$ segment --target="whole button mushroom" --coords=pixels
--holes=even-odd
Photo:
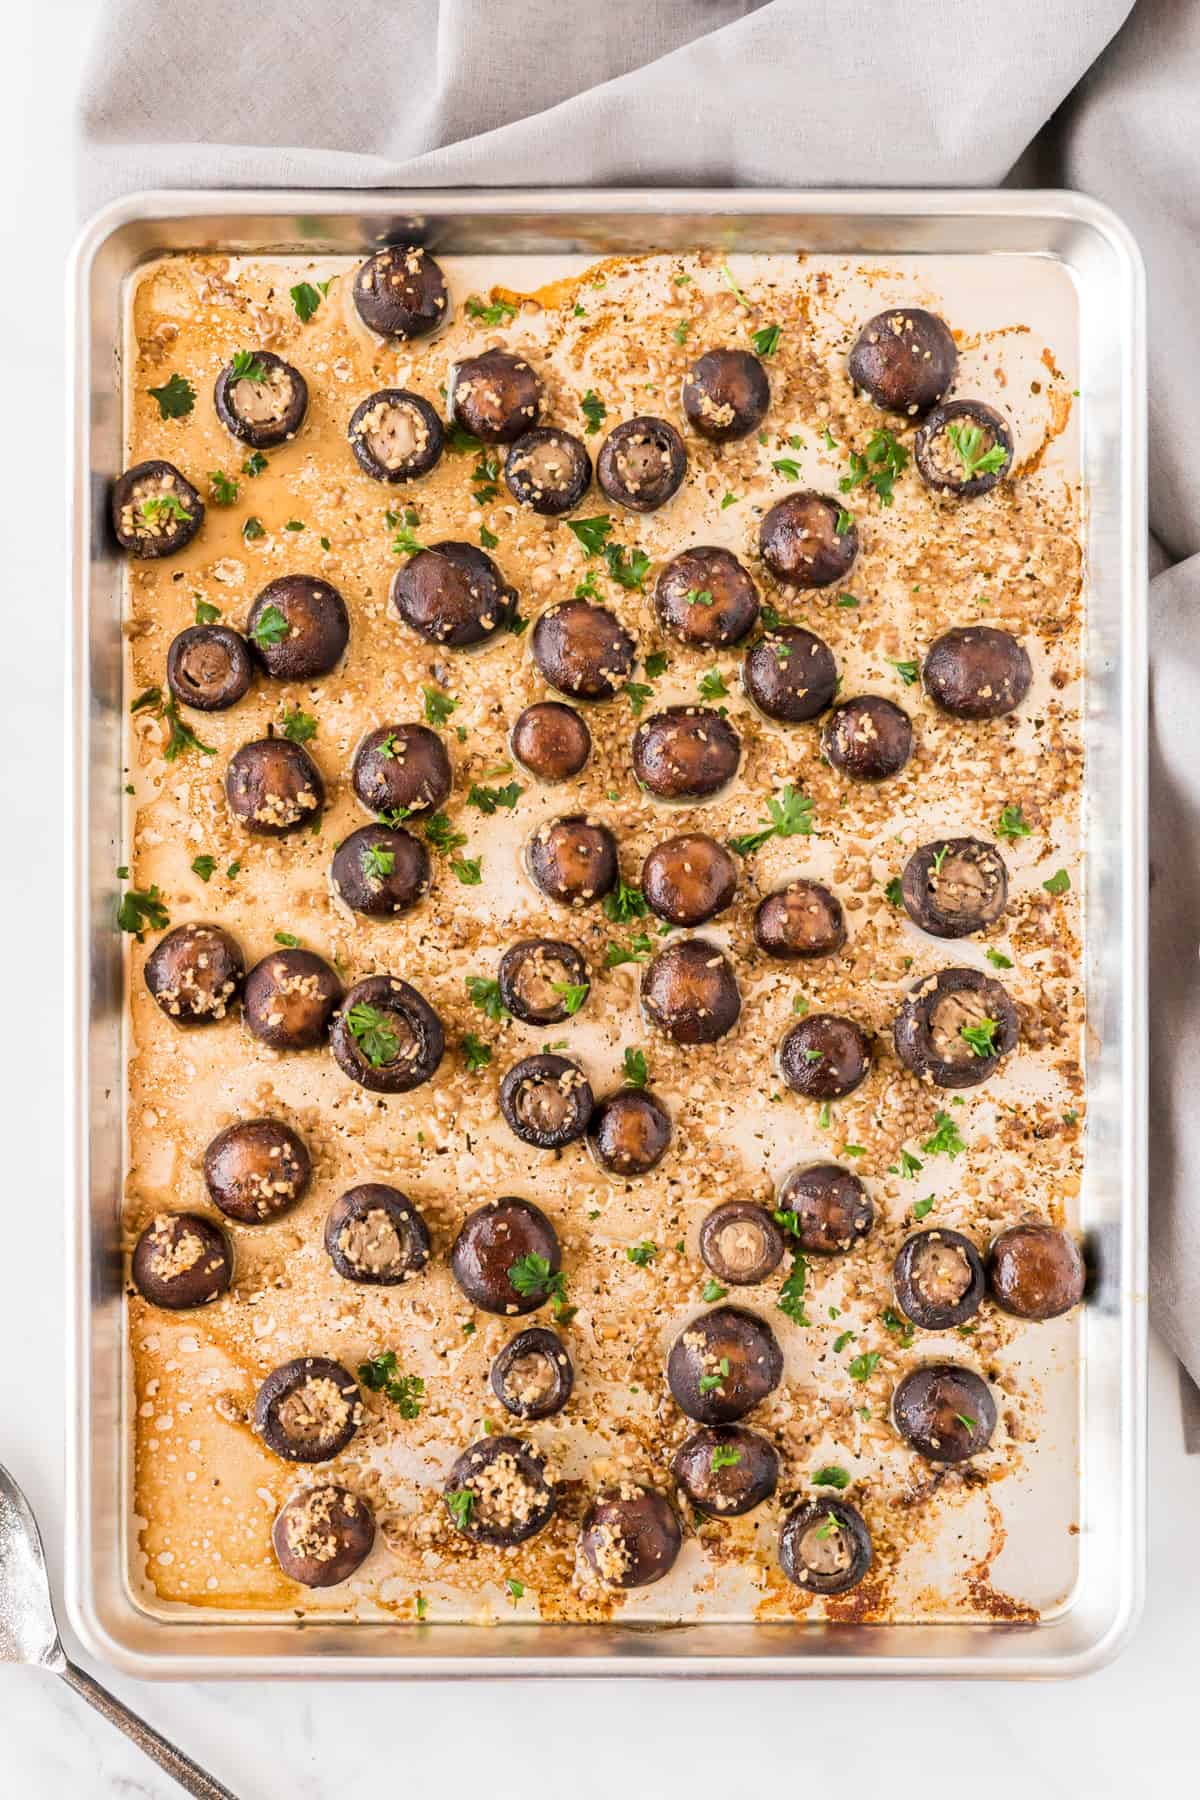
[[[325,1462],[336,1456],[350,1443],[362,1418],[361,1396],[356,1380],[339,1362],[326,1357],[302,1356],[275,1368],[258,1389],[254,1412],[255,1429],[267,1447],[285,1460],[309,1463]]]
[[[292,574],[273,579],[256,597],[247,620],[247,633],[253,652],[269,676],[288,681],[310,680],[330,673],[340,660],[349,640],[350,625],[346,605],[339,591],[321,578]]]
[[[219,625],[195,625],[186,628],[173,639],[167,655],[167,680],[172,695],[178,703],[206,712],[225,710],[245,696],[252,682],[253,666],[247,641],[231,627]]]
[[[195,921],[173,928],[158,943],[145,962],[144,977],[147,988],[161,1010],[178,1025],[187,1027],[212,1023],[224,1019],[241,994],[245,972],[242,952],[232,937],[219,926]]]
[[[811,491],[802,491],[787,495],[770,509],[760,524],[759,549],[763,561],[776,579],[788,586],[806,589],[825,587],[846,578],[860,549],[858,530],[837,500]]]
[[[530,1327],[516,1334],[503,1348],[493,1362],[489,1378],[492,1389],[505,1409],[517,1417],[536,1420],[554,1415],[566,1405],[573,1390],[574,1370],[570,1355],[556,1332],[544,1327]]]
[[[805,1253],[826,1256],[843,1253],[862,1241],[872,1229],[875,1215],[874,1204],[858,1176],[834,1163],[811,1164],[791,1171],[781,1183],[777,1199],[778,1213],[791,1216],[790,1232],[798,1248]]]
[[[580,1546],[584,1559],[601,1582],[609,1588],[626,1590],[650,1585],[665,1576],[674,1565],[682,1544],[682,1531],[676,1515],[668,1500],[655,1489],[624,1479],[617,1485],[600,1489],[582,1522]]]
[[[544,391],[540,377],[524,357],[505,350],[492,349],[460,363],[453,373],[448,400],[450,418],[486,444],[512,443],[538,425],[544,405]]]
[[[243,1018],[251,1034],[274,1050],[302,1051],[314,1048],[326,1041],[332,1014],[342,995],[342,981],[322,957],[301,948],[286,948],[269,953],[247,975],[243,1000]]]
[[[700,1228],[699,1247],[701,1258],[719,1281],[735,1285],[754,1285],[765,1281],[779,1264],[784,1253],[783,1233],[769,1212],[758,1203],[747,1201],[728,1201],[708,1212]]]
[[[224,781],[230,811],[251,834],[278,838],[301,829],[318,819],[325,803],[325,783],[313,759],[300,744],[282,738],[266,738],[243,745],[230,760]]]
[[[381,1093],[406,1093],[430,1080],[440,1064],[445,1048],[444,1030],[436,1012],[413,986],[395,977],[385,975],[366,978],[348,989],[334,1018],[330,1048],[339,1067],[352,1080],[369,1091]]]
[[[283,1574],[304,1587],[321,1589],[337,1585],[356,1571],[372,1549],[375,1533],[374,1516],[366,1501],[338,1484],[324,1483],[306,1489],[290,1498],[276,1518],[272,1531],[272,1545]]]
[[[347,438],[359,467],[374,480],[394,484],[418,479],[434,469],[444,450],[444,428],[432,405],[417,392],[400,388],[387,388],[371,394],[356,407],[347,425]]]
[[[742,1516],[775,1493],[780,1458],[768,1439],[740,1424],[701,1428],[689,1436],[672,1459],[672,1474],[692,1505],[715,1518]]]
[[[722,348],[706,352],[695,361],[684,378],[681,396],[683,411],[693,429],[709,441],[722,443],[746,437],[761,425],[770,405],[770,388],[766,373],[758,359],[745,350]]]
[[[442,739],[430,727],[417,723],[383,725],[370,731],[356,749],[352,764],[352,782],[357,798],[368,811],[378,814],[436,811],[450,796],[453,781],[450,759]]]
[[[525,1541],[547,1526],[557,1506],[557,1493],[546,1472],[545,1459],[531,1442],[508,1434],[487,1437],[469,1446],[452,1465],[443,1496],[457,1530],[474,1542],[494,1547],[510,1547]]]
[[[390,245],[367,258],[356,272],[352,291],[355,307],[364,324],[382,338],[405,341],[425,337],[439,328],[449,316],[448,290],[443,271],[437,261],[420,245]]]
[[[557,1235],[548,1217],[534,1203],[512,1196],[487,1203],[470,1214],[462,1225],[451,1251],[451,1271],[460,1289],[472,1303],[488,1313],[515,1315],[534,1311],[560,1289],[561,1252]]]
[[[427,642],[452,648],[465,648],[487,641],[508,627],[515,613],[517,593],[505,580],[496,563],[477,546],[457,541],[445,541],[416,552],[392,577],[391,601],[402,620]]]
[[[780,1046],[780,1069],[789,1087],[801,1096],[825,1101],[841,1098],[855,1090],[870,1073],[872,1062],[870,1042],[864,1030],[854,1021],[835,1013],[809,1014],[792,1026],[785,1035]]]
[[[755,911],[754,938],[760,948],[774,958],[811,960],[829,955],[841,949],[846,939],[844,915],[840,902],[824,884],[799,877],[763,899]]]
[[[531,633],[531,652],[535,665],[548,683],[558,691],[575,699],[600,700],[611,698],[629,679],[636,659],[636,643],[610,609],[579,599],[572,599],[547,608],[537,619]]]
[[[518,1140],[540,1149],[558,1149],[585,1136],[594,1106],[592,1088],[578,1065],[557,1053],[527,1057],[512,1067],[501,1081],[499,1099],[503,1117]]]
[[[423,1219],[409,1197],[387,1184],[368,1182],[347,1190],[334,1202],[327,1217],[324,1232],[324,1246],[337,1273],[345,1279],[362,1285],[393,1286],[402,1283],[427,1265],[430,1252],[430,1235]]]
[[[305,1144],[293,1129],[277,1119],[239,1121],[218,1133],[207,1146],[203,1160],[204,1179],[211,1198],[225,1215],[243,1224],[268,1223],[296,1204],[308,1190],[312,1174],[311,1158]]]
[[[912,1234],[903,1244],[894,1264],[893,1277],[897,1301],[905,1315],[919,1328],[935,1331],[947,1330],[966,1323],[979,1309],[985,1290],[984,1265],[973,1243],[960,1233],[939,1227]]]
[[[993,1240],[988,1254],[987,1273],[992,1299],[1006,1312],[1021,1319],[1041,1321],[1057,1317],[1079,1304],[1085,1296],[1086,1266],[1078,1244],[1067,1232],[1043,1222],[1025,1222],[1001,1233]]]
[[[656,510],[669,500],[682,484],[687,466],[687,453],[678,432],[667,421],[651,416],[638,416],[615,427],[606,437],[599,452],[596,469],[598,485],[610,500],[628,510],[645,513]]]
[[[984,626],[956,627],[941,635],[931,646],[922,669],[925,689],[944,712],[965,719],[995,719],[1013,712],[1026,696],[1032,681],[1032,666],[1028,653],[1016,638],[1005,630]]]
[[[635,774],[645,790],[661,800],[709,799],[727,785],[737,772],[741,754],[741,739],[731,724],[715,710],[702,706],[674,705],[641,722],[633,738],[632,755]]]
[[[530,773],[543,782],[554,783],[570,779],[579,774],[587,763],[592,747],[590,728],[575,709],[561,702],[548,701],[534,704],[524,709],[515,722],[511,735],[512,752],[517,761]]]
[[[501,1002],[512,1015],[524,1023],[542,1027],[559,1024],[579,1011],[586,998],[589,984],[586,966],[582,957],[573,946],[560,940],[537,938],[519,941],[507,950],[499,965],[498,980]],[[577,1000],[581,989],[585,998]]]
[[[402,828],[371,824],[357,829],[339,844],[331,866],[331,882],[339,898],[354,911],[369,917],[392,917],[412,909],[424,896],[430,887],[430,859],[425,845]]]
[[[973,1087],[988,1079],[1017,1045],[1020,1033],[1017,1010],[1002,983],[971,968],[949,968],[919,980],[894,1020],[893,1035],[898,1058],[919,1078],[939,1087],[953,1089]]]
[[[779,1560],[782,1571],[793,1584],[814,1596],[833,1596],[845,1593],[860,1583],[872,1564],[872,1546],[869,1531],[858,1509],[845,1500],[829,1498],[797,1505],[784,1518],[779,1537]]]
[[[925,1459],[942,1464],[955,1464],[981,1453],[988,1447],[998,1418],[994,1398],[985,1381],[975,1371],[953,1364],[934,1364],[913,1370],[901,1380],[894,1393],[892,1409],[894,1421],[903,1438]]]
[[[588,1128],[588,1144],[597,1162],[606,1172],[624,1179],[634,1178],[651,1172],[663,1159],[671,1142],[672,1126],[670,1115],[660,1099],[644,1088],[625,1087],[606,1097],[595,1107]]]
[[[754,581],[730,550],[714,546],[697,546],[677,555],[664,565],[656,581],[654,596],[656,611],[663,626],[689,645],[717,649],[742,640],[753,628],[759,616],[759,595]]]
[[[591,482],[592,464],[587,449],[579,438],[559,428],[539,427],[520,436],[511,446],[505,459],[504,476],[507,487],[518,503],[541,515],[559,518],[580,503]]]
[[[675,1339],[668,1356],[667,1373],[671,1394],[683,1412],[703,1425],[735,1423],[776,1389],[784,1373],[782,1353],[772,1330],[760,1317],[739,1307],[721,1306],[692,1320]]]
[[[609,827],[578,814],[539,824],[528,843],[525,854],[526,867],[533,884],[548,898],[569,907],[596,904],[618,884],[618,863],[616,841]]]
[[[161,459],[150,459],[130,467],[114,482],[111,498],[110,513],[114,534],[120,546],[138,559],[155,559],[179,552],[195,537],[204,521],[205,507],[196,489],[172,463]]]
[[[849,699],[834,707],[822,729],[822,750],[830,764],[853,779],[877,781],[892,777],[903,769],[911,755],[913,736],[911,722],[904,710],[883,696],[865,695]]]
[[[745,691],[759,711],[774,721],[790,724],[812,721],[828,708],[836,693],[838,678],[836,662],[827,644],[817,635],[799,626],[778,626],[751,647],[743,660],[742,678]]]
[[[233,1269],[232,1250],[222,1229],[198,1213],[163,1213],[158,1214],[138,1237],[131,1260],[131,1274],[135,1287],[148,1302],[169,1310],[191,1309],[213,1302],[230,1288]]]
[[[848,357],[849,379],[881,409],[916,418],[928,412],[943,396],[952,383],[957,367],[957,349],[951,330],[939,316],[916,307],[898,307],[876,315],[863,326]]]
[[[308,404],[308,387],[298,369],[270,350],[239,351],[221,371],[214,387],[214,406],[220,421],[234,438],[258,450],[274,447],[294,437],[304,420]]]
[[[648,1019],[676,1043],[690,1045],[715,1042],[735,1027],[741,1010],[741,999],[732,965],[717,945],[701,937],[669,945],[652,960],[643,973],[641,984],[642,1003]]]
[[[717,915],[732,903],[737,888],[738,864],[729,850],[705,833],[692,833],[675,836],[656,845],[648,854],[642,866],[642,892],[649,907],[659,917],[681,927],[696,927]]]
[[[1010,471],[1013,460],[1013,440],[1007,421],[994,409],[978,400],[960,399],[934,407],[917,432],[913,454],[920,477],[930,489],[964,499],[977,497],[993,489]]]
[[[1007,903],[1008,886],[1006,866],[995,845],[974,837],[939,839],[918,848],[906,863],[901,880],[901,896],[906,913],[919,928],[939,938],[957,939],[985,929],[1001,918]]]

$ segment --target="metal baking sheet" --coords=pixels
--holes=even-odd
[[[149,195],[113,207],[87,230],[76,253],[75,576],[72,599],[76,873],[74,935],[77,1186],[71,1197],[79,1390],[71,1474],[77,1514],[69,1559],[69,1598],[80,1633],[109,1658],[144,1673],[759,1673],[1053,1673],[1084,1669],[1112,1651],[1136,1614],[1142,1547],[1144,1287],[1143,1072],[1144,924],[1138,878],[1144,823],[1143,467],[1141,278],[1137,254],[1117,222],[1091,203],[1063,195],[574,194],[430,195]],[[1051,258],[1067,270],[1078,300],[1088,576],[1086,865],[1089,1130],[1082,1221],[1095,1247],[1100,1290],[1081,1320],[1079,1556],[1069,1594],[1035,1626],[966,1623],[852,1626],[835,1624],[503,1625],[283,1622],[144,1609],[126,1584],[119,1234],[122,954],[112,931],[112,872],[121,855],[121,568],[102,526],[107,484],[122,462],[118,356],[125,286],[133,270],[163,250],[355,255],[419,221],[429,244],[447,256],[562,256],[689,248],[892,256]]]

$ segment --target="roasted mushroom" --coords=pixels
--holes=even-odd
[[[273,1369],[257,1392],[254,1413],[255,1429],[268,1449],[286,1460],[308,1463],[326,1462],[340,1453],[352,1439],[362,1419],[361,1395],[355,1378],[337,1361],[322,1356],[302,1356]]]
[[[928,412],[949,389],[957,367],[957,350],[952,333],[941,317],[919,308],[899,307],[876,315],[863,326],[848,357],[849,379],[881,409],[916,418]]]
[[[570,779],[579,774],[587,762],[592,746],[590,728],[575,709],[561,702],[547,701],[534,704],[524,709],[514,724],[510,739],[513,755],[536,778],[548,784]]]
[[[958,1232],[941,1228],[932,1228],[909,1235],[895,1259],[893,1278],[897,1302],[906,1316],[922,1330],[943,1331],[966,1323],[979,1309],[985,1290],[984,1266],[974,1243]]]
[[[251,686],[253,667],[247,641],[234,629],[221,625],[195,625],[186,628],[173,639],[167,655],[167,679],[171,693],[179,703],[205,712],[224,710],[243,698]]]
[[[778,1265],[784,1253],[783,1234],[769,1212],[756,1202],[732,1200],[719,1205],[707,1214],[699,1230],[699,1249],[702,1260],[719,1281],[735,1285],[754,1285],[765,1281]]]
[[[214,405],[219,419],[234,438],[258,450],[274,447],[294,437],[303,422],[308,406],[308,386],[300,371],[270,350],[239,351],[222,369],[214,387]]]
[[[341,659],[349,639],[349,618],[345,602],[337,589],[323,579],[302,575],[285,575],[270,582],[255,599],[247,621],[247,634],[253,653],[269,675],[284,681],[305,681],[328,674]]]
[[[641,979],[641,1000],[648,1019],[676,1043],[691,1045],[716,1042],[735,1027],[741,1010],[741,998],[731,963],[716,943],[697,937],[669,945],[648,964]]]
[[[827,709],[834,697],[838,682],[837,664],[827,644],[817,635],[799,626],[779,626],[750,647],[743,661],[742,678],[745,691],[760,712],[772,720],[790,724],[810,721]]]
[[[544,404],[544,389],[538,374],[524,357],[501,349],[490,349],[459,364],[453,372],[448,401],[449,417],[477,438],[488,444],[513,443],[538,424]]]
[[[542,1419],[561,1411],[571,1396],[574,1383],[574,1368],[566,1347],[555,1332],[545,1327],[530,1327],[512,1337],[493,1361],[489,1379],[493,1391],[507,1411],[523,1419]]]
[[[694,1318],[675,1339],[667,1360],[668,1386],[678,1406],[690,1417],[706,1425],[728,1424],[739,1420],[778,1386],[783,1372],[783,1356],[773,1332],[763,1319],[739,1307],[724,1305]]]
[[[859,551],[859,530],[837,500],[811,491],[800,491],[785,496],[770,509],[760,524],[759,549],[763,561],[777,580],[787,585],[805,589],[825,587],[846,577]]]
[[[763,1436],[742,1425],[703,1427],[690,1435],[673,1457],[671,1467],[675,1479],[692,1505],[717,1518],[740,1516],[756,1507],[775,1493],[780,1462],[774,1446]]]
[[[510,1547],[525,1541],[545,1527],[554,1513],[558,1495],[547,1474],[544,1457],[530,1441],[506,1434],[481,1439],[462,1453],[451,1468],[443,1494],[449,1513],[459,1531],[472,1541],[494,1547]]]
[[[161,459],[150,459],[130,467],[114,483],[111,499],[111,521],[118,544],[136,558],[151,559],[171,555],[183,549],[196,535],[204,521],[205,507],[196,489],[173,464]]]
[[[539,1026],[556,1025],[578,1012],[586,997],[589,985],[586,965],[580,953],[570,943],[546,938],[520,940],[507,950],[499,964],[498,981],[501,1001],[509,1012],[524,1023]]]
[[[988,1447],[997,1422],[997,1408],[987,1383],[971,1369],[952,1364],[933,1364],[913,1370],[903,1378],[895,1389],[892,1406],[894,1423],[903,1437],[920,1455],[935,1463],[954,1464],[975,1456]]]
[[[509,1315],[532,1312],[560,1290],[561,1251],[554,1227],[539,1207],[518,1197],[504,1197],[481,1206],[465,1219],[451,1251],[451,1271],[460,1289],[473,1304],[490,1313]]]
[[[331,1035],[333,1057],[348,1077],[369,1091],[383,1093],[406,1093],[432,1078],[444,1054],[444,1032],[439,1016],[415,988],[393,976],[381,975],[367,978],[350,987],[335,1015]]]
[[[754,941],[770,956],[781,959],[813,959],[830,955],[841,949],[847,939],[842,906],[833,893],[821,883],[803,878],[798,878],[764,898],[757,907],[754,918]]]
[[[957,939],[987,928],[1001,918],[1007,902],[1008,885],[1006,867],[994,843],[968,837],[935,840],[918,848],[906,863],[901,882],[901,895],[906,912],[917,926],[938,938]]]
[[[334,855],[330,876],[337,895],[353,910],[370,917],[390,917],[412,909],[424,896],[430,886],[430,860],[426,846],[406,830],[377,824],[361,827],[342,841]]]
[[[357,313],[368,328],[383,338],[409,340],[429,335],[449,318],[448,288],[440,265],[422,246],[407,244],[388,246],[367,258],[356,272],[352,292]]]
[[[359,467],[374,480],[394,484],[421,478],[435,467],[444,450],[444,429],[432,405],[421,394],[402,388],[387,388],[371,394],[356,407],[347,425],[347,437]]]
[[[1013,711],[1027,695],[1033,677],[1030,657],[1021,643],[1007,631],[985,626],[955,627],[942,635],[931,645],[923,667],[924,688],[942,710],[957,717],[975,720],[999,718]]]
[[[608,608],[580,599],[573,599],[548,607],[534,623],[530,644],[532,657],[540,673],[553,688],[576,699],[599,700],[611,698],[631,676],[636,656],[635,640]]]
[[[505,459],[504,476],[507,487],[518,503],[541,515],[558,517],[570,511],[580,503],[591,482],[593,465],[587,450],[579,438],[557,427],[539,427],[520,436],[511,446]]]
[[[230,811],[253,835],[284,836],[313,823],[319,816],[325,804],[325,784],[314,761],[300,744],[281,738],[266,738],[243,745],[230,760],[224,781]]]
[[[191,922],[168,931],[146,960],[143,977],[152,996],[163,1012],[180,1026],[194,1026],[222,1020],[241,993],[245,972],[241,950],[231,936],[217,925]]]
[[[717,648],[740,641],[753,629],[759,614],[759,597],[755,582],[728,548],[698,545],[675,556],[661,568],[654,590],[655,607],[662,625],[690,646]]]
[[[691,427],[710,442],[720,443],[743,438],[757,429],[766,415],[770,402],[770,388],[766,373],[758,359],[745,350],[721,348],[704,353],[692,365],[684,377],[681,394],[682,409]]]
[[[897,1057],[919,1078],[940,1087],[954,1089],[976,1086],[994,1073],[1003,1057],[1015,1049],[1019,1036],[1019,1021],[1015,1006],[1000,981],[971,968],[948,968],[918,981],[894,1021],[893,1034]]]
[[[860,1583],[873,1562],[870,1533],[858,1509],[842,1499],[825,1498],[795,1506],[784,1518],[779,1537],[779,1562],[784,1574],[794,1585],[815,1596],[831,1596],[843,1594]]]
[[[356,796],[368,811],[377,814],[435,811],[447,801],[452,787],[452,767],[443,740],[426,725],[414,724],[383,725],[370,731],[356,749],[352,765],[352,782]]]
[[[508,1126],[521,1141],[538,1149],[558,1149],[584,1136],[593,1111],[594,1099],[590,1084],[577,1064],[556,1053],[526,1057],[508,1070],[501,1083],[499,1096],[501,1112]]]
[[[624,508],[644,513],[656,510],[673,496],[683,481],[687,465],[686,449],[676,429],[663,419],[641,415],[616,426],[605,439],[598,456],[596,470],[598,484],[609,499]]]
[[[997,411],[978,400],[960,399],[934,407],[916,434],[914,456],[920,478],[934,491],[953,494],[960,499],[973,498],[992,490],[1010,471],[1013,460],[1013,439],[1007,422]]]
[[[707,799],[724,788],[738,771],[742,743],[734,727],[719,712],[703,706],[675,705],[653,715],[640,724],[633,739],[632,752],[634,771],[643,788],[660,799]]]
[[[328,1033],[331,1016],[342,995],[342,983],[328,963],[317,954],[300,948],[281,948],[265,956],[247,975],[243,1000],[243,1018],[252,1035],[275,1050],[305,1051],[324,1043]]]
[[[847,1252],[866,1237],[874,1225],[875,1207],[862,1181],[850,1171],[831,1163],[818,1163],[794,1169],[781,1182],[777,1198],[778,1212],[791,1216],[790,1235],[796,1246],[806,1254],[829,1256]]]
[[[494,560],[470,543],[446,541],[418,551],[393,575],[390,598],[400,617],[427,642],[454,648],[471,646],[490,639],[508,626],[515,614],[517,591],[506,583]]]
[[[670,1144],[672,1133],[671,1118],[662,1102],[652,1093],[643,1088],[623,1087],[599,1102],[593,1112],[588,1129],[588,1143],[597,1162],[606,1172],[622,1178],[637,1177],[648,1173],[660,1163]]]
[[[675,925],[692,928],[710,919],[731,905],[737,887],[738,865],[730,851],[706,833],[691,833],[673,837],[657,844],[647,855],[642,868],[642,893],[653,913]]]
[[[664,1577],[673,1566],[682,1544],[682,1531],[673,1508],[662,1493],[624,1478],[618,1486],[601,1488],[584,1518],[579,1542],[584,1559],[605,1587],[624,1590],[646,1586]]]
[[[596,903],[615,887],[618,877],[617,845],[609,827],[578,814],[539,824],[528,843],[524,860],[532,882],[546,897],[563,905],[580,906]]]
[[[833,709],[822,730],[822,752],[833,766],[854,779],[878,781],[896,775],[908,762],[912,748],[913,736],[911,723],[906,713],[892,701],[877,695],[863,695],[846,700]]]
[[[838,1099],[854,1091],[870,1073],[872,1058],[870,1040],[860,1025],[845,1017],[830,1013],[812,1013],[796,1022],[785,1034],[780,1047],[780,1069],[789,1087],[802,1096],[823,1101]]]
[[[1006,1312],[1022,1319],[1043,1321],[1059,1316],[1083,1301],[1086,1284],[1086,1265],[1078,1245],[1067,1232],[1043,1222],[1027,1222],[1007,1229],[993,1240],[988,1254],[987,1273],[992,1299]]]
[[[373,1513],[367,1502],[340,1485],[327,1483],[311,1487],[293,1496],[278,1514],[272,1530],[272,1542],[281,1570],[292,1580],[309,1588],[328,1588],[346,1580],[360,1567],[372,1548],[375,1532]]]
[[[221,1130],[209,1143],[203,1156],[203,1175],[210,1197],[225,1215],[247,1225],[269,1222],[298,1203],[309,1187],[312,1174],[311,1158],[303,1141],[291,1127],[276,1119],[242,1120]]]
[[[430,1235],[422,1216],[407,1195],[384,1183],[368,1182],[347,1190],[333,1203],[326,1220],[323,1244],[337,1273],[346,1280],[365,1285],[398,1285],[421,1270],[430,1259]]]
[[[232,1251],[224,1232],[210,1220],[196,1213],[159,1213],[139,1235],[131,1259],[131,1277],[141,1295],[152,1304],[170,1310],[190,1309],[213,1302],[230,1288],[233,1269]]]

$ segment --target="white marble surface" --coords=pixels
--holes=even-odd
[[[1151,1573],[1146,1617],[1132,1645],[1114,1666],[1081,1683],[1013,1686],[834,1683],[797,1689],[760,1684],[492,1685],[156,1685],[104,1676],[119,1693],[247,1800],[372,1800],[401,1791],[436,1797],[465,1791],[472,1779],[497,1800],[554,1785],[580,1800],[625,1791],[646,1800],[744,1791],[751,1770],[768,1793],[843,1794],[914,1791],[931,1766],[961,1774],[978,1800],[1016,1791],[1033,1800],[1052,1795],[1195,1790],[1200,1597],[1193,1558],[1200,1515],[1200,1459],[1182,1456],[1173,1365],[1157,1345],[1152,1361]],[[68,139],[74,85],[92,0],[9,0],[5,36],[8,88],[0,115],[6,195],[0,287],[2,383],[4,694],[0,712],[0,754],[5,772],[5,854],[0,861],[0,925],[8,1028],[0,1042],[6,1110],[5,1253],[0,1262],[0,1456],[20,1478],[40,1516],[56,1581],[61,1564],[63,1315],[60,1268],[61,1005],[57,952],[61,883],[62,442],[63,378],[62,262],[74,231]],[[129,1794],[167,1800],[179,1790],[48,1675],[0,1670],[0,1793],[15,1800],[108,1800]],[[42,964],[16,951],[34,924],[50,948]],[[30,1281],[24,1261],[35,1245],[42,1280]]]

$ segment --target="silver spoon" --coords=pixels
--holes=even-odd
[[[198,1800],[237,1800],[230,1790],[210,1776],[65,1655],[56,1624],[40,1536],[36,1521],[20,1487],[0,1464],[0,1662],[31,1664],[54,1672],[137,1745],[153,1761]]]

